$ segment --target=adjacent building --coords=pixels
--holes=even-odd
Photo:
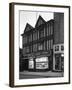
[[[56,71],[64,71],[64,13],[54,13],[54,39],[53,52],[53,70]]]

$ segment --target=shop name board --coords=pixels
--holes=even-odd
[[[36,58],[36,62],[47,62],[48,61],[48,57],[39,57],[41,58]]]
[[[53,52],[56,53],[64,53],[64,44],[57,44],[53,46]]]

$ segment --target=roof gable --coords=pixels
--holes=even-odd
[[[45,21],[40,15],[36,23],[35,27],[41,26],[40,25],[45,23]]]
[[[34,28],[29,24],[27,22],[24,32],[26,32]]]

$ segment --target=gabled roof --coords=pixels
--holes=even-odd
[[[27,22],[24,32],[25,32],[30,30],[34,28],[29,24]]]
[[[35,27],[41,26],[40,25],[45,23],[45,21],[40,15],[36,23]]]
[[[21,34],[23,37],[24,33],[25,32],[26,32],[34,28],[29,24],[27,23],[25,28],[23,34]]]

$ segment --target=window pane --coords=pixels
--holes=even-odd
[[[26,52],[29,53],[29,47],[26,47]]]
[[[44,50],[46,50],[46,41],[44,41]]]
[[[38,50],[43,50],[43,43],[39,43],[38,46]]]
[[[49,36],[50,34],[50,23],[49,25]]]
[[[62,52],[64,50],[64,46],[62,44],[61,48]]]
[[[37,51],[37,44],[34,44],[33,47],[33,51]]]
[[[46,28],[44,26],[44,38],[45,36],[45,32]]]
[[[53,49],[53,40],[51,40],[51,49]]]
[[[27,43],[27,37],[25,37],[24,36],[23,41],[24,44]]]
[[[51,23],[51,36],[53,33],[53,25]]]
[[[49,34],[49,25],[47,23],[47,37]]]
[[[32,44],[30,47],[30,52],[32,52]]]
[[[47,51],[49,48],[49,41],[47,39]]]
[[[41,30],[40,33],[40,38],[44,37],[44,30]]]
[[[26,52],[26,48],[24,46],[23,50],[23,54],[27,53]]]
[[[50,39],[49,41],[49,51],[50,49]]]
[[[29,42],[33,41],[32,40],[32,34],[30,34],[29,37]]]
[[[37,32],[34,32],[33,35],[33,40],[37,40]]]

